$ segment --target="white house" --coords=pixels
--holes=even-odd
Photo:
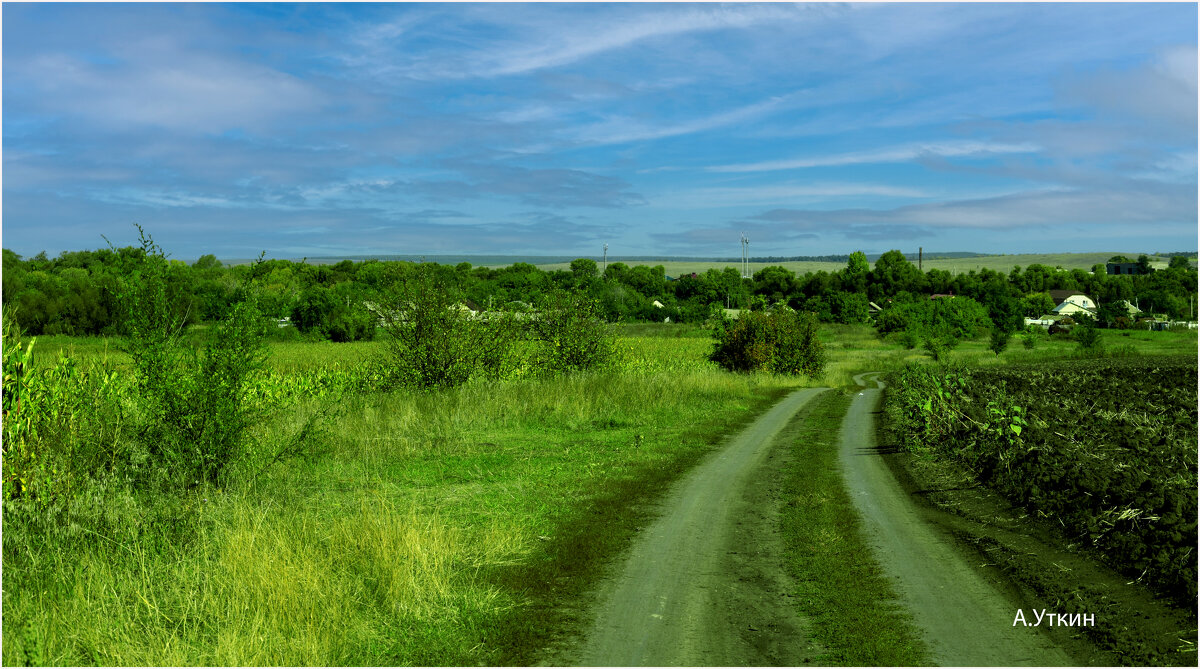
[[[1050,295],[1056,304],[1052,313],[1061,316],[1070,316],[1083,312],[1094,318],[1097,314],[1097,306],[1094,300],[1085,294],[1063,290],[1050,291]]]

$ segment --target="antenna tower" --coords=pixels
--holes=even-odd
[[[741,278],[751,278],[749,271],[749,264],[748,247],[749,241],[743,232],[740,239],[741,244],[742,253],[741,270]]]

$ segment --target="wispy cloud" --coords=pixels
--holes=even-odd
[[[911,144],[883,149],[743,164],[733,164],[707,167],[707,171],[733,173],[770,171],[863,164],[909,162],[925,157],[984,157],[992,155],[1020,153],[1036,153],[1042,148],[1032,143],[1017,143],[1011,144],[970,141]]]
[[[324,94],[301,79],[270,68],[229,59],[177,54],[120,65],[95,64],[64,54],[49,54],[33,59],[24,65],[18,79],[39,95],[33,102],[46,113],[86,119],[110,127],[158,127],[180,132],[219,133],[238,128],[264,129],[270,123],[319,109],[325,102]]]
[[[691,210],[700,209],[740,207],[788,203],[797,201],[816,202],[835,198],[858,197],[877,197],[910,199],[930,197],[930,193],[922,189],[873,183],[827,182],[811,183],[776,183],[745,186],[718,186],[683,189],[652,197],[650,202],[657,208]]]

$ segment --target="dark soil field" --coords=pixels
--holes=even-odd
[[[1196,361],[1192,358],[1148,357],[1129,359],[1077,360],[979,370],[908,368],[893,376],[897,387],[887,396],[884,438],[892,448],[891,464],[906,486],[929,505],[929,517],[977,553],[983,563],[1008,575],[1024,599],[1042,602],[1049,612],[1096,615],[1096,625],[1073,629],[1072,643],[1084,639],[1095,647],[1076,659],[1086,664],[1194,665],[1196,661]]]

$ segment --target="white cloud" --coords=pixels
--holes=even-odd
[[[1038,145],[1030,143],[995,143],[970,141],[966,142],[951,142],[911,144],[869,151],[853,152],[820,156],[742,164],[732,164],[708,167],[706,171],[735,173],[772,171],[805,168],[861,164],[910,162],[925,156],[952,157],[977,157],[997,154],[1036,153],[1042,149]]]
[[[198,57],[181,54],[153,54],[124,66],[100,66],[60,54],[34,58],[20,76],[41,93],[36,102],[49,114],[68,117],[84,117],[108,127],[148,125],[182,131],[218,133],[232,129],[268,127],[282,118],[314,110],[323,103],[323,95],[309,84],[288,74],[260,65],[214,57]]]
[[[658,125],[652,125],[626,118],[616,118],[581,128],[574,137],[582,143],[596,145],[614,144],[659,139],[706,131],[747,122],[768,115],[786,107],[792,96],[780,96],[749,105],[701,118]]]
[[[649,198],[654,207],[689,209],[706,209],[716,207],[727,207],[780,204],[800,200],[810,202],[839,197],[868,196],[902,198],[922,198],[930,196],[927,192],[916,189],[879,184],[859,183],[784,183],[741,187],[714,187],[689,189]]]

